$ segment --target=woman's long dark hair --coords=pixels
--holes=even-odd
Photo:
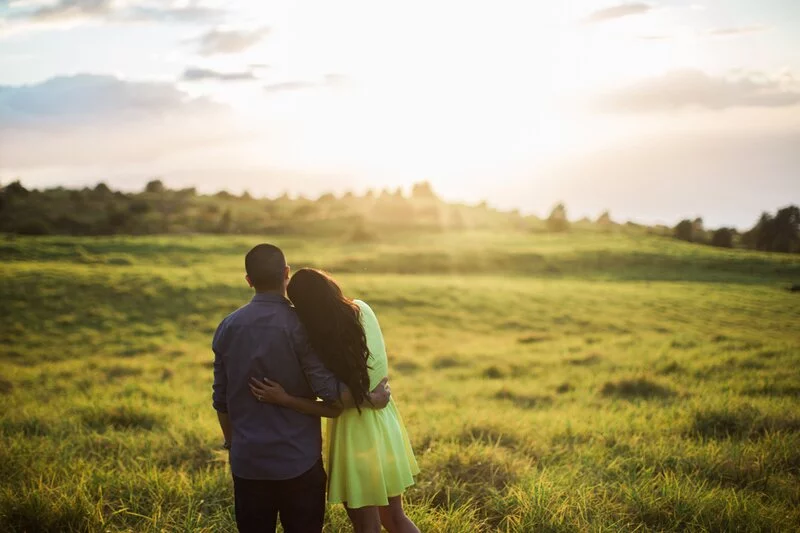
[[[345,297],[337,283],[326,273],[314,269],[304,268],[297,271],[292,277],[287,287],[287,293],[307,331],[311,345],[325,366],[342,382],[346,384],[358,406],[368,397],[370,384],[367,361],[369,354],[364,330],[360,320],[360,308],[351,300]]]

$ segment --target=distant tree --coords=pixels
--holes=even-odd
[[[233,224],[232,218],[232,214],[230,209],[226,209],[223,214],[219,221],[217,228],[217,232],[222,234],[226,234],[231,232]]]
[[[84,235],[94,233],[99,233],[103,230],[94,229],[92,224],[86,222],[80,218],[74,213],[64,213],[55,218],[54,225],[58,230],[59,233],[64,233],[72,235]]]
[[[108,233],[115,234],[123,231],[127,225],[130,217],[130,212],[127,212],[113,208],[109,208],[107,214],[107,219]]]
[[[677,224],[674,229],[674,237],[680,240],[683,240],[689,242],[693,242],[693,231],[694,225],[692,221],[688,219],[684,219]]]
[[[16,233],[22,235],[28,235],[32,236],[47,235],[52,232],[52,228],[46,221],[39,219],[33,219],[21,222],[16,229]]]
[[[696,217],[692,222],[692,241],[701,243],[706,241],[703,219],[700,217]]]
[[[3,188],[3,192],[7,197],[24,196],[28,196],[29,192],[21,183],[18,179]]]
[[[370,188],[366,190],[364,195],[364,199],[370,199],[368,200],[374,199],[376,195],[374,190]]]
[[[230,200],[235,198],[235,196],[229,192],[224,190],[218,192],[213,196],[216,198],[226,200]]]
[[[771,215],[763,211],[754,227],[743,234],[742,239],[743,244],[748,248],[761,250],[765,249],[765,240],[766,233],[771,231],[772,219]]]
[[[613,224],[613,222],[611,219],[610,212],[606,209],[598,218],[595,223],[601,226],[609,226]]]
[[[713,232],[711,241],[711,245],[716,247],[731,248],[733,247],[733,238],[736,231],[730,228],[720,228]]]
[[[336,197],[332,193],[328,192],[321,195],[320,196],[317,200],[317,202],[324,203],[332,203],[336,201]]]
[[[439,200],[433,189],[431,184],[427,181],[424,181],[419,183],[415,183],[412,187],[411,195],[412,199],[419,200]]]
[[[561,232],[569,230],[569,221],[568,221],[566,208],[563,203],[559,203],[554,207],[546,221],[547,230],[553,232]]]
[[[359,216],[354,220],[353,229],[349,240],[352,242],[370,242],[375,240],[376,236],[373,232],[369,230],[363,217]]]
[[[461,208],[457,206],[454,206],[449,209],[449,227],[455,230],[459,230],[464,229],[466,225],[465,222],[463,213]]]
[[[104,182],[100,182],[95,186],[94,191],[97,195],[106,195],[111,194],[111,191],[109,187]]]
[[[311,203],[304,203],[297,206],[293,211],[291,215],[294,218],[308,218],[313,215],[317,213],[319,209],[315,204]]]
[[[788,253],[800,252],[800,209],[796,206],[792,205],[779,210],[774,217],[767,213],[763,213],[754,227],[743,235],[743,243],[748,247],[764,251],[772,251]]]
[[[130,212],[136,215],[142,215],[148,213],[153,210],[152,204],[143,199],[136,199],[130,203],[129,208]]]
[[[402,224],[412,224],[415,220],[415,212],[412,204],[407,198],[403,196],[402,189],[398,188],[393,192],[385,188],[376,200],[371,212],[371,218],[387,222]]]
[[[159,194],[164,193],[166,189],[163,183],[160,179],[156,179],[148,182],[145,187],[144,192],[148,193]]]
[[[241,200],[248,201],[254,199],[246,189],[245,191],[243,191],[239,198]]]
[[[76,207],[81,208],[85,207],[86,203],[86,199],[84,194],[80,191],[76,190],[70,190],[69,193],[69,199],[72,204],[74,204],[70,207],[74,208]]]
[[[776,214],[773,220],[774,228],[774,235],[772,243],[772,251],[788,253],[793,252],[800,251],[800,209],[796,206],[789,206],[779,210]]]

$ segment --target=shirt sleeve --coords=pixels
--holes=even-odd
[[[327,369],[311,346],[304,329],[300,326],[295,329],[293,341],[299,360],[307,381],[313,392],[324,401],[328,403],[334,403],[339,401],[341,392],[346,389],[345,385],[339,381],[333,373]]]
[[[212,404],[214,409],[219,412],[228,413],[227,398],[227,374],[225,369],[223,355],[225,331],[225,322],[223,321],[218,327],[215,333],[212,343],[212,349],[214,353],[213,373],[214,379],[213,383]]]

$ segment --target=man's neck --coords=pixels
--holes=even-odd
[[[281,296],[285,298],[287,297],[286,292],[285,290],[257,290],[256,288],[255,293],[257,295],[272,295]]]

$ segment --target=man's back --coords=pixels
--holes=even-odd
[[[230,460],[233,474],[241,478],[277,480],[295,478],[310,469],[321,457],[320,418],[269,404],[258,403],[250,392],[248,384],[250,378],[268,377],[280,383],[289,394],[308,398],[318,397],[332,402],[338,399],[338,382],[311,351],[304,329],[287,299],[276,293],[257,293],[251,302],[225,318],[217,329],[212,346],[215,354],[214,369],[214,408],[221,412],[227,412],[231,422],[232,432]]]

